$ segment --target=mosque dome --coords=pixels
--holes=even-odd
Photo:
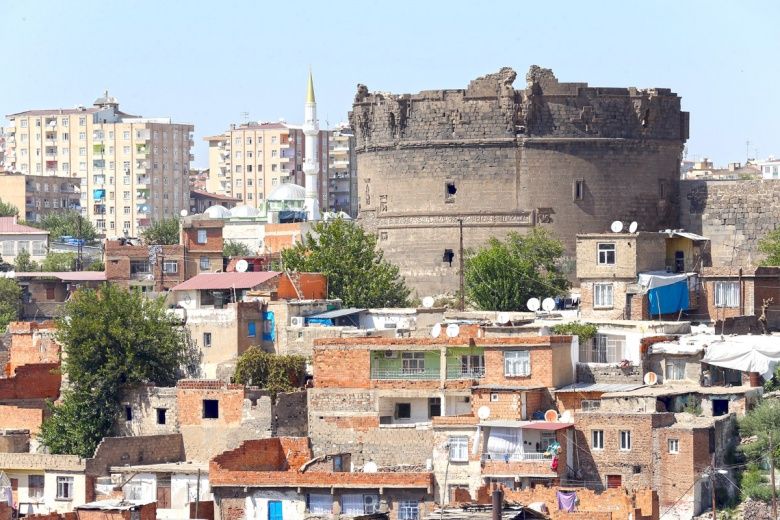
[[[259,215],[259,211],[255,208],[247,205],[238,205],[233,208],[229,211],[230,217],[255,217]]]
[[[203,214],[209,218],[216,219],[222,219],[231,217],[230,211],[223,206],[219,205],[215,205],[206,209]]]
[[[290,201],[305,200],[305,188],[299,185],[288,183],[284,183],[273,189],[266,199],[269,201]]]

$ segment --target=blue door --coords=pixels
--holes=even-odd
[[[283,520],[282,507],[282,501],[268,501],[268,520]]]

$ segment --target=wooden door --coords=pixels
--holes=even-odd
[[[610,488],[618,488],[622,487],[622,476],[620,475],[607,475],[607,487]]]

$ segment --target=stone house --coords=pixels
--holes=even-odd
[[[107,281],[126,287],[138,288],[145,292],[164,292],[177,285],[185,280],[184,246],[180,245],[148,246],[127,239],[105,240],[104,259],[106,277]]]
[[[377,513],[387,513],[390,520],[404,520],[420,518],[433,511],[433,477],[430,472],[411,467],[387,468],[376,470],[367,466],[358,471],[349,452],[333,452],[317,456],[312,453],[307,438],[282,437],[270,439],[246,441],[239,448],[221,454],[211,460],[209,470],[212,491],[215,498],[215,519],[232,520],[239,518],[271,518],[275,519],[320,518],[350,518]]]
[[[13,263],[18,255],[23,251],[27,251],[30,255],[30,259],[36,262],[40,262],[44,260],[48,252],[49,232],[44,230],[24,225],[18,223],[16,215],[7,217],[0,217],[0,255],[4,262]]]
[[[224,224],[223,220],[216,218],[210,218],[207,213],[186,217],[181,220],[181,243],[184,247],[185,266],[184,271],[186,280],[200,273],[208,273],[221,272],[223,268],[223,230]]]
[[[780,267],[766,267],[746,266],[744,267],[705,267],[700,274],[702,302],[700,318],[717,322],[741,316],[752,316],[759,317],[762,313],[762,305],[765,299],[773,299],[766,312],[768,326],[773,329],[780,327]],[[755,324],[756,333],[762,329]]]
[[[23,305],[22,314],[24,319],[33,320],[55,318],[61,315],[64,304],[78,288],[95,288],[107,280],[104,272],[82,271],[70,271],[68,272],[15,272],[15,277],[22,290],[22,299]]]

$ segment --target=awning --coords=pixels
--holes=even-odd
[[[780,361],[780,343],[775,336],[736,336],[714,341],[709,344],[702,362],[721,367],[746,372],[757,372],[767,379],[772,377],[775,367]]]
[[[572,423],[567,423],[551,422],[541,421],[539,422],[533,422],[523,426],[522,429],[527,429],[549,431],[555,431],[572,427],[575,425]]]
[[[352,308],[348,308],[342,309],[333,310],[318,314],[305,317],[308,319],[334,319],[361,313],[366,311],[368,309]]]

